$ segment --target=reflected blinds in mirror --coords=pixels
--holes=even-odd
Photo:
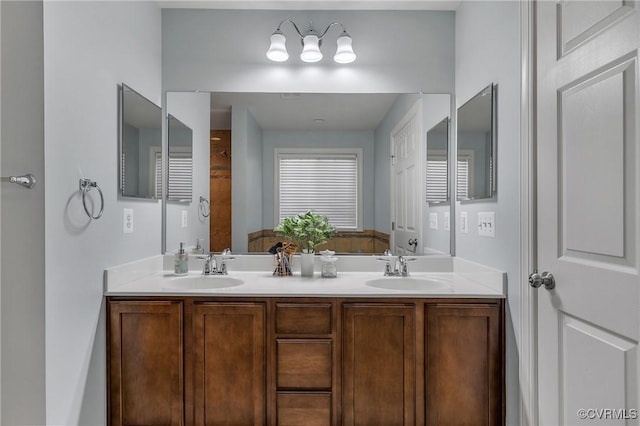
[[[448,193],[447,189],[448,185],[447,166],[447,159],[445,154],[441,156],[431,156],[427,161],[427,202],[444,202],[448,201]]]
[[[310,210],[318,214],[326,215],[333,226],[340,230],[358,230],[358,213],[359,157],[357,153],[299,153],[282,153],[278,155],[277,163],[278,169],[278,221],[281,222],[283,218]]]
[[[168,200],[191,201],[192,197],[192,178],[191,180],[193,165],[192,158],[190,152],[172,152],[169,158],[169,177]],[[162,188],[161,185],[162,157],[160,152],[157,151],[155,159],[155,193],[157,198],[160,198]]]

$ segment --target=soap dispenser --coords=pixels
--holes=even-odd
[[[180,247],[178,252],[175,256],[174,271],[175,275],[184,275],[188,273],[188,263],[189,259],[188,255],[185,251],[183,242],[181,242]]]

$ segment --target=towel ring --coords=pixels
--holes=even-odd
[[[82,200],[84,209],[89,218],[94,219],[98,219],[102,216],[104,209],[104,199],[103,194],[100,188],[97,183],[87,178],[81,178],[79,181],[79,188],[82,193]],[[99,213],[95,216],[91,213],[87,207],[86,200],[86,195],[92,188],[96,188],[99,193],[101,205]]]
[[[199,202],[199,210],[203,217],[209,217],[210,215],[210,201],[205,198],[201,196],[200,195]]]

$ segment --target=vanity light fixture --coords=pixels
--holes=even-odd
[[[332,26],[339,25],[343,30],[337,40],[337,51],[333,58],[335,62],[344,64],[353,62],[356,58],[355,54],[352,47],[352,41],[343,24],[336,22],[330,23],[320,35],[311,27],[304,35],[293,21],[286,19],[281,22],[271,36],[271,42],[270,47],[266,54],[269,59],[276,62],[283,62],[289,59],[289,55],[286,48],[286,38],[284,34],[281,30],[281,26],[287,22],[291,24],[301,39],[303,49],[300,58],[302,61],[311,63],[320,61],[323,56],[320,48],[323,38]]]

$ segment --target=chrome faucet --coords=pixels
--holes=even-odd
[[[235,259],[232,257],[228,257],[232,254],[229,248],[226,248],[220,255],[221,257],[217,259],[215,253],[211,252],[203,257],[198,257],[201,259],[205,259],[205,262],[202,274],[205,275],[228,275],[226,261]]]
[[[407,264],[408,260],[409,261],[415,260],[415,258],[407,258],[401,255],[393,256],[388,249],[384,251],[383,258],[379,258],[376,260],[386,261],[384,276],[398,276],[405,277],[409,276]],[[393,267],[391,266],[393,261]]]

